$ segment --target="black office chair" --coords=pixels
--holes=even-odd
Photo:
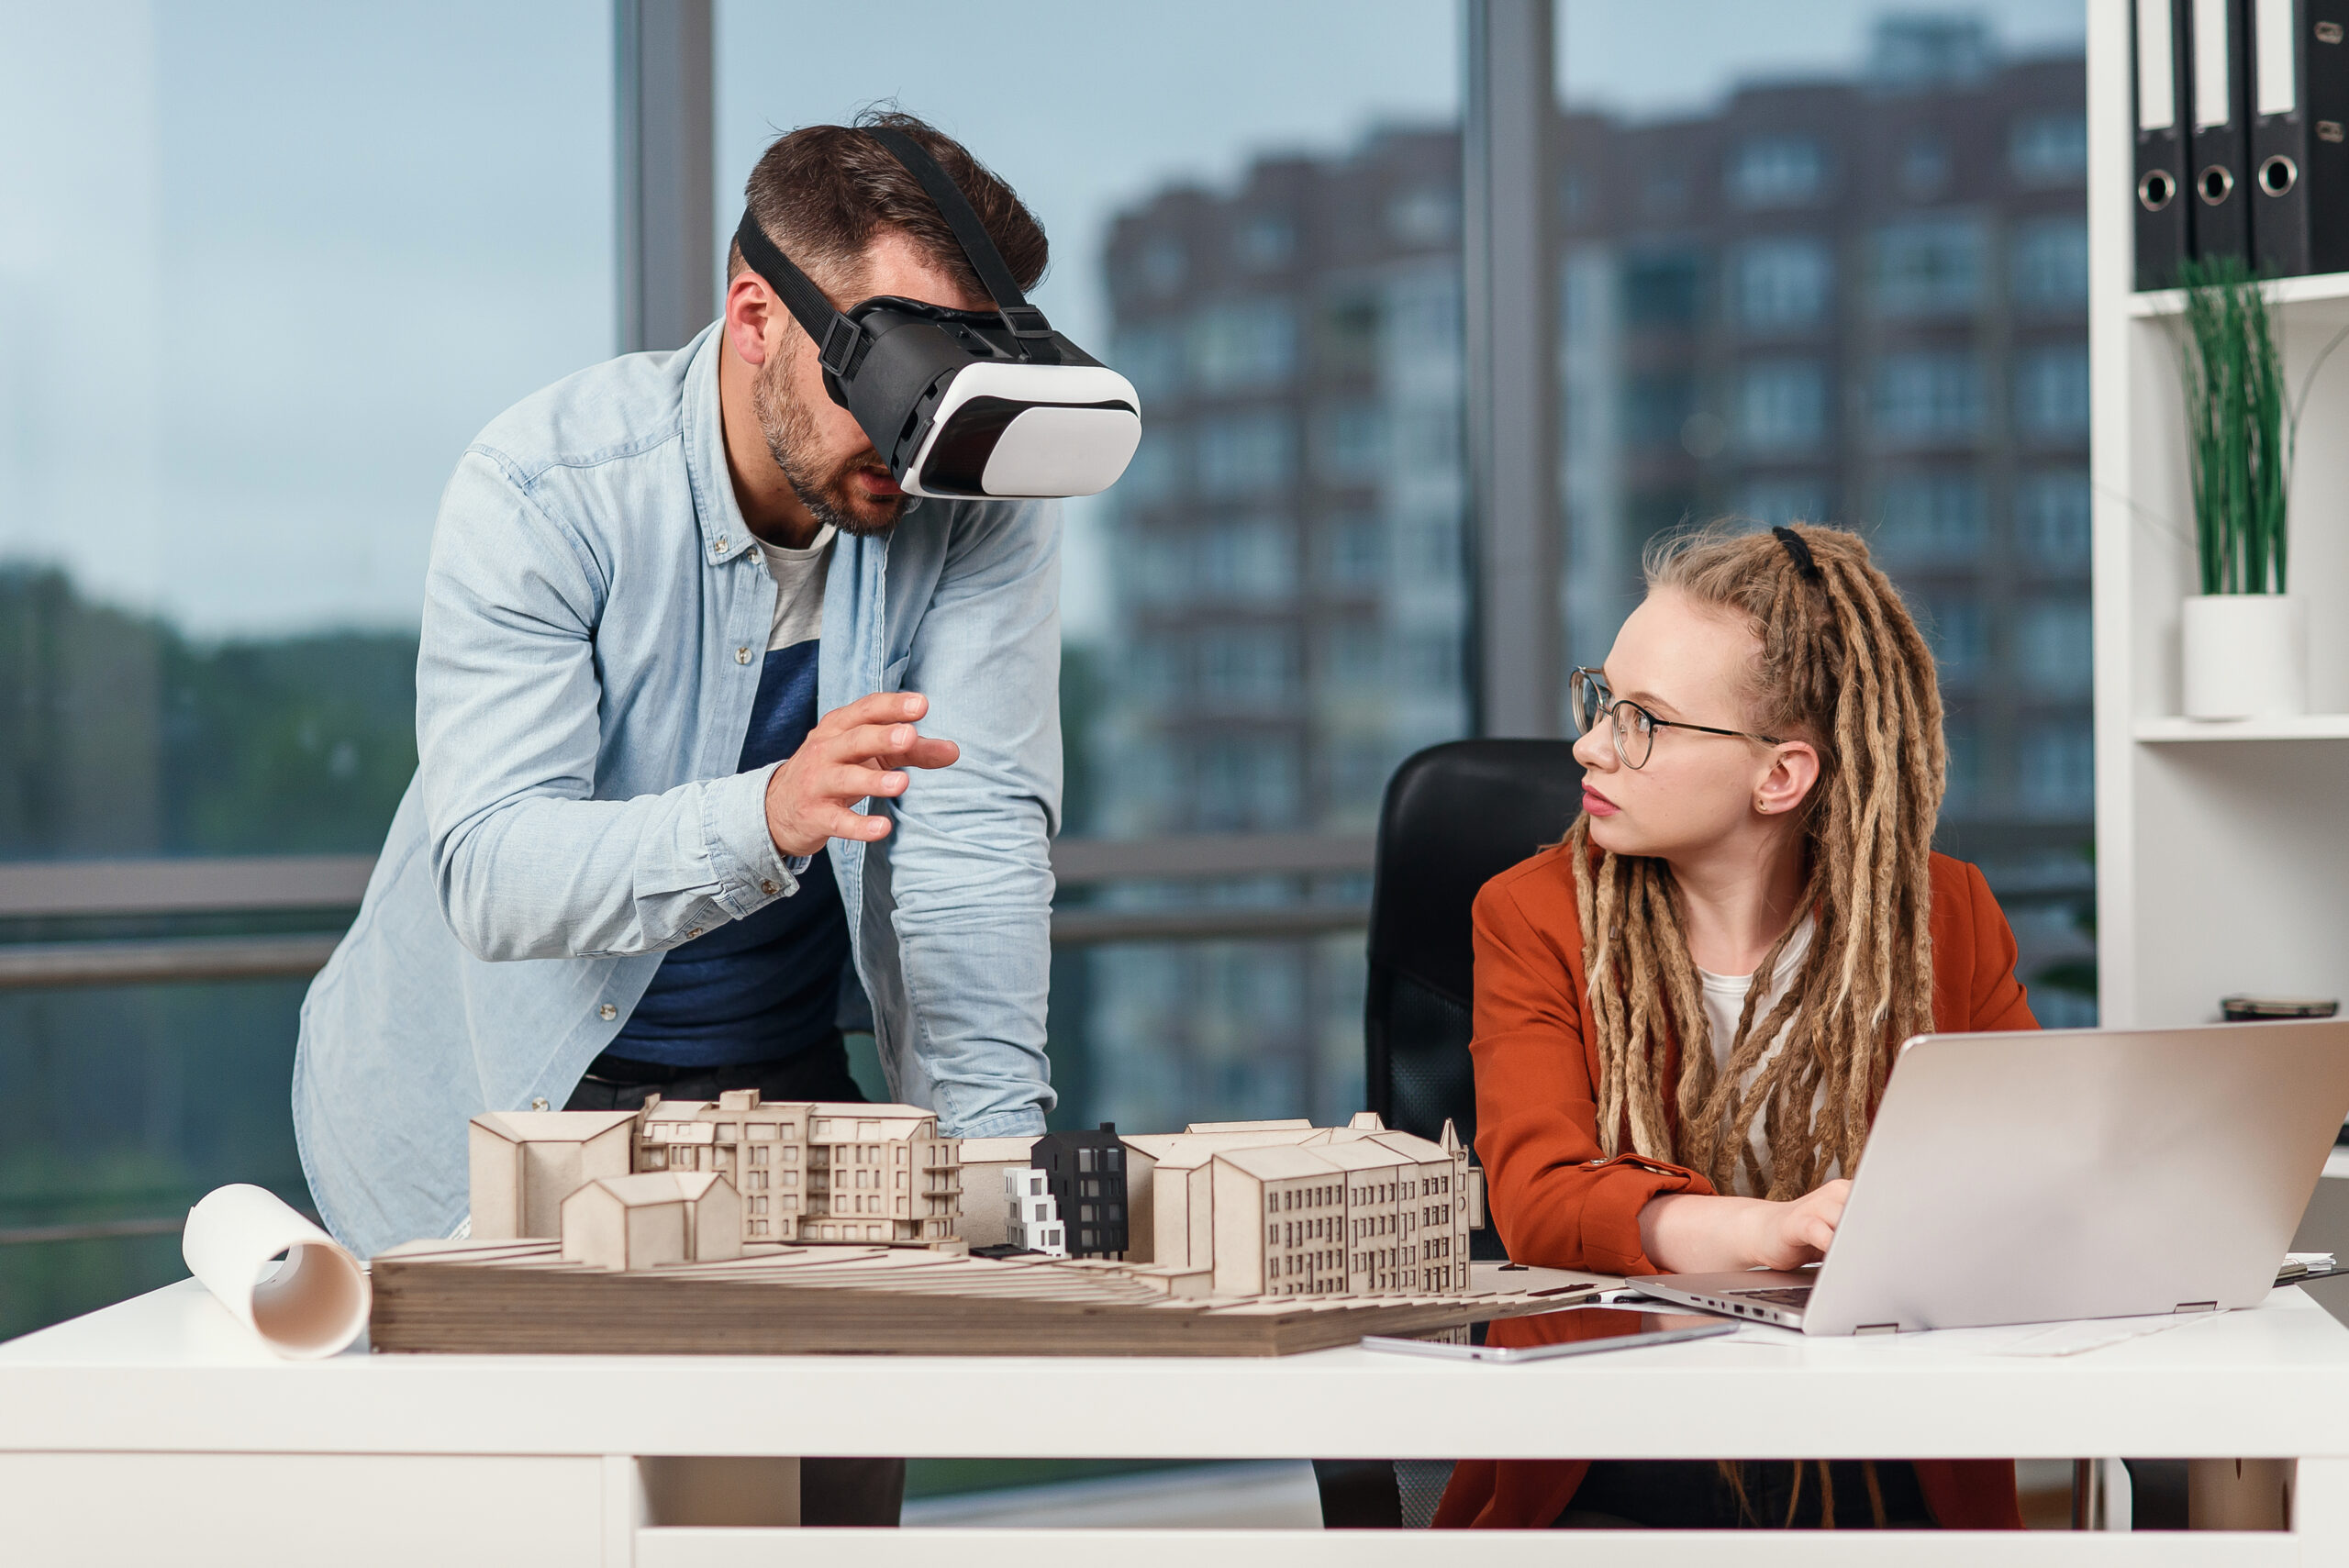
[[[1448,1118],[1464,1141],[1473,1142],[1476,1123],[1470,1042],[1473,986],[1472,904],[1483,884],[1564,835],[1579,809],[1582,771],[1565,740],[1472,740],[1432,746],[1404,761],[1387,786],[1379,819],[1369,933],[1365,1026],[1367,1104],[1392,1127],[1436,1140]],[[1450,1473],[1443,1462],[1315,1461],[1326,1528],[1398,1528],[1425,1525]],[[1490,1224],[1471,1235],[1471,1258],[1497,1261],[1505,1255]]]
[[[1435,1140],[1447,1118],[1472,1145],[1477,1124],[1469,1050],[1473,985],[1472,904],[1484,883],[1563,837],[1579,810],[1582,772],[1566,740],[1473,740],[1441,744],[1418,752],[1402,762],[1386,790],[1378,829],[1369,932],[1365,1027],[1367,1105],[1393,1127]],[[1472,1257],[1496,1261],[1503,1256],[1489,1227],[1472,1238]]]

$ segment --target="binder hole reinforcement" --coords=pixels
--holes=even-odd
[[[2206,167],[2198,180],[2198,193],[2206,206],[2216,206],[2221,205],[2231,195],[2234,181],[2232,172],[2218,163]]]
[[[2290,192],[2297,183],[2298,170],[2295,161],[2288,156],[2277,154],[2266,159],[2259,167],[2257,177],[2260,188],[2270,196],[2280,196]]]
[[[2172,176],[2165,171],[2155,170],[2146,173],[2139,183],[2138,197],[2142,206],[2149,212],[2160,212],[2169,205],[2176,193],[2176,183]]]

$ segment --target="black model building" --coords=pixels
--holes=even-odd
[[[1031,1151],[1030,1166],[1046,1173],[1048,1187],[1064,1224],[1070,1256],[1091,1256],[1122,1260],[1129,1247],[1126,1151],[1112,1122],[1103,1122],[1097,1131],[1049,1132],[1037,1140]]]

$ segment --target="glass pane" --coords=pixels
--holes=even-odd
[[[439,495],[468,439],[506,405],[612,350],[609,15],[591,0],[535,0],[485,10],[442,1],[392,8],[117,4],[16,8],[0,61],[0,137],[41,152],[0,165],[0,663],[14,711],[0,731],[0,858],[374,850],[414,764],[412,677],[425,554]]]
[[[1216,0],[1170,10],[1029,2],[989,13],[989,36],[1050,49],[1049,90],[1016,91],[963,49],[834,50],[820,73],[775,69],[837,28],[835,8],[806,3],[719,6],[719,227],[730,233],[750,165],[779,128],[847,118],[888,100],[958,136],[1018,190],[1048,228],[1054,259],[1037,300],[1073,338],[1132,379],[1144,400],[1144,440],[1128,476],[1099,500],[1068,504],[1063,589],[1068,836],[1367,832],[1392,767],[1415,749],[1463,733],[1465,590],[1461,569],[1458,20],[1452,7],[1393,0],[1264,6]],[[1341,1120],[1361,1104],[1361,940],[1063,949],[1055,962],[1052,1045],[1062,1125],[1159,1129],[1212,1118],[1307,1115]],[[1366,881],[1271,876],[1231,884],[1063,886],[1060,904],[1147,907],[1367,899]],[[918,0],[891,12],[906,38],[960,38],[974,25],[964,6]]]
[[[610,14],[597,0],[528,0],[487,9],[435,0],[394,8],[115,3],[12,8],[0,61],[0,139],[36,152],[0,162],[0,860],[374,851],[415,765],[413,676],[425,555],[440,493],[473,434],[506,406],[613,350]],[[179,1275],[176,1234],[61,1239],[92,1226],[177,1219],[211,1185],[250,1180],[306,1206],[286,1107],[301,981],[0,994],[0,1068],[17,1113],[0,1148],[0,1338]],[[0,942],[330,930],[346,914],[317,917],[0,920]]]
[[[1941,665],[1952,762],[1939,847],[1982,865],[2015,928],[2034,1008],[2046,1025],[2093,1023],[2087,348],[2083,6],[1998,0],[1957,13],[1903,15],[1842,0],[1658,0],[1640,6],[1559,0],[1567,645],[1575,663],[1598,663],[1639,593],[1639,552],[1658,533],[1720,517],[1838,522],[1859,529],[1916,612]]]

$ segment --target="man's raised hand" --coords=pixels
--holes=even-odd
[[[887,817],[857,813],[852,804],[869,797],[892,798],[903,794],[910,782],[905,768],[942,769],[959,760],[959,747],[952,740],[920,736],[914,726],[928,711],[927,698],[912,692],[874,694],[824,716],[795,753],[772,773],[765,795],[766,823],[777,850],[787,857],[817,854],[832,837],[871,843],[886,836],[892,827]]]

